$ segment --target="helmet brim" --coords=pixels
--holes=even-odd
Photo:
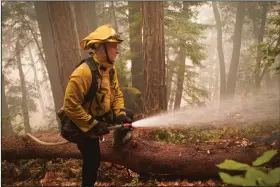
[[[105,40],[89,40],[85,41],[87,40],[82,40],[80,44],[83,49],[86,50],[92,48],[93,45],[94,47],[94,44],[99,43],[121,43],[125,40],[120,39],[116,40],[117,39],[109,39]]]

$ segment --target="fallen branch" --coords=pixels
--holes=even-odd
[[[105,137],[105,141],[101,143],[101,150],[102,160],[108,162],[124,166],[136,172],[148,172],[160,174],[167,174],[175,176],[198,176],[205,177],[216,176],[219,170],[215,165],[220,163],[227,159],[231,159],[245,163],[251,163],[266,150],[271,149],[271,146],[265,145],[252,148],[246,147],[232,147],[202,146],[198,147],[193,145],[176,145],[150,141],[146,141],[138,137],[134,137],[132,141],[125,146],[120,151],[115,151],[112,146],[112,138],[111,134]],[[6,160],[19,159],[52,158],[81,158],[80,154],[75,144],[70,143],[56,146],[46,146],[38,144],[27,136],[13,136],[9,137],[2,137],[2,159]],[[37,138],[45,142],[60,142],[63,140],[58,133],[42,133],[40,134],[34,134]],[[273,161],[279,164],[280,161],[278,154]]]

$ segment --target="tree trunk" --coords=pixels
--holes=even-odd
[[[141,7],[141,2],[134,2],[128,1],[129,17],[128,16],[129,24],[129,35],[130,41],[131,61],[131,68],[132,82],[132,86],[143,92],[144,83],[143,60],[142,37],[142,28]]]
[[[140,95],[143,96],[144,82],[144,65],[143,58],[144,60],[142,45],[143,47],[142,34],[142,23],[141,6],[141,2],[132,2],[128,1],[128,7],[129,13],[128,17],[129,25],[129,40],[131,56],[131,67],[132,87],[133,87],[137,88],[142,94]],[[138,97],[135,102],[141,111],[143,111],[143,100],[139,97]]]
[[[27,132],[31,132],[31,130],[29,122],[29,114],[28,107],[27,96],[27,92],[26,88],[24,75],[21,62],[20,52],[18,52],[16,55],[16,60],[19,72],[20,81],[21,85],[22,97],[21,104],[23,116],[25,130],[26,134]],[[16,51],[19,51],[20,49],[21,47],[19,41],[17,41],[16,46]]]
[[[215,103],[219,104],[221,107],[221,102],[219,101],[222,101],[218,98],[217,94],[218,96],[217,91],[218,93],[219,78],[218,73],[219,75],[219,69],[217,68],[216,70],[214,82],[214,88],[213,93],[214,91],[213,97],[213,101],[212,99],[213,103],[213,106],[215,106]]]
[[[171,99],[172,81],[173,77],[175,68],[176,67],[176,63],[175,62],[171,62],[170,58],[169,57],[169,50],[170,49],[166,48],[166,52],[167,68],[166,67],[167,71],[166,81],[167,87],[167,102],[168,104]]]
[[[170,94],[169,105],[168,110],[171,111],[174,109],[175,94],[175,93],[172,92],[172,90],[170,90]]]
[[[255,88],[259,91],[261,84],[261,72],[262,74],[261,68],[262,52],[260,46],[263,41],[264,36],[265,32],[265,26],[267,18],[268,7],[268,3],[266,3],[261,7],[263,8],[262,13],[261,24],[259,30],[258,34],[257,38],[258,36],[257,42],[258,40],[257,47],[257,55],[256,59],[255,74]]]
[[[167,144],[156,142],[143,140],[143,138],[139,137],[130,142],[117,152],[112,147],[112,135],[107,135],[105,141],[100,144],[101,148],[101,160],[117,164],[122,165],[136,172],[148,172],[160,174],[167,174],[175,176],[194,177],[200,176],[205,177],[216,176],[219,170],[215,165],[222,162],[226,159],[231,159],[245,163],[251,163],[266,150],[272,148],[269,146],[264,146],[251,148],[245,147],[229,147],[219,148],[215,145],[206,145],[198,147],[190,144],[181,145]],[[71,143],[58,146],[45,146],[38,144],[26,136],[16,136],[12,137],[2,137],[2,159],[12,160],[12,159],[57,158],[81,158],[81,156],[76,145]],[[50,142],[58,142],[63,140],[58,134],[50,133],[43,134],[35,134],[39,139]],[[273,164],[278,163],[279,165],[279,154],[273,159]],[[210,154],[207,154],[208,150],[210,150]]]
[[[54,104],[56,112],[61,107],[63,103],[64,91],[62,91],[62,89],[60,81],[59,74],[58,57],[56,56],[54,42],[52,27],[49,16],[48,6],[48,2],[43,2],[36,1],[38,2],[34,2],[37,20],[38,21],[39,29],[41,34],[42,44],[44,50],[46,61],[46,65],[48,73],[51,86],[52,93],[54,100]]]
[[[179,44],[180,48],[179,55],[179,63],[177,73],[177,82],[176,93],[175,97],[174,110],[179,109],[180,109],[181,101],[182,99],[184,82],[185,72],[186,64],[185,66],[186,53],[186,49],[185,47],[186,41],[182,40],[180,40]],[[189,19],[191,3],[187,2],[183,2],[183,8],[182,12],[186,18],[187,19]]]
[[[117,33],[119,32],[118,23],[117,24],[117,19],[115,11],[115,6],[113,1],[111,2],[112,14],[114,25],[114,27]]]
[[[35,67],[36,67],[36,64],[33,58],[33,57],[30,44],[28,46],[28,50],[31,61],[31,64],[34,74],[35,85],[37,89],[39,96],[39,100],[42,114],[44,115],[46,113],[45,108],[44,100],[42,90],[41,92],[40,86],[39,79],[38,81],[37,71]]]
[[[179,59],[179,63],[177,71],[177,82],[176,93],[174,106],[174,110],[179,109],[180,109],[181,102],[182,98],[183,90],[184,79],[185,69],[185,62],[186,54],[185,43],[186,42],[182,41],[180,43]]]
[[[163,6],[163,2],[142,2],[143,30],[143,36],[144,40],[142,45],[145,46],[144,53],[144,113],[151,115],[167,109],[167,99],[166,95],[165,74],[165,67],[164,34],[163,19],[164,15]]]
[[[78,36],[79,40],[80,40],[86,37],[89,33],[89,27],[87,15],[86,12],[87,14],[86,8],[87,10],[87,4],[84,2],[75,1],[73,2],[72,2],[74,9],[75,14],[75,18],[77,26]]]
[[[2,102],[1,106],[2,114],[1,118],[2,130],[2,136],[11,136],[15,134],[13,130],[12,125],[10,118],[9,110],[7,100],[6,101],[5,84],[4,76],[3,71],[1,76],[2,78],[1,83],[2,81],[1,88],[2,93],[1,98],[1,102]]]
[[[101,23],[102,25],[105,24],[105,3],[107,2],[102,2],[102,8],[101,12],[103,12],[99,14],[102,14],[101,20],[102,19]],[[106,15],[109,16],[111,15]]]
[[[79,44],[77,28],[76,26],[73,7],[71,2],[48,2],[49,11],[49,15],[52,27],[52,31],[54,40],[55,52],[58,61],[59,73],[60,83],[63,91],[65,92],[69,77],[73,71],[75,67],[81,60],[80,46]],[[63,98],[60,103],[62,107]]]
[[[90,31],[89,30],[89,25],[87,15],[87,3],[85,2],[81,2],[76,1],[72,2],[71,2],[74,8],[75,16],[76,23],[78,35],[78,41],[80,41],[88,35]],[[82,58],[85,58],[89,56],[88,51],[84,50],[80,47],[80,51],[81,51]]]
[[[119,33],[119,29],[117,20],[117,16],[116,15],[114,2],[112,0],[111,4],[112,14],[113,22],[114,22],[113,26],[115,29],[117,33]],[[118,46],[119,50],[118,48],[119,55],[119,59],[121,60],[123,59],[122,50],[122,45],[120,45]],[[111,16],[111,13],[110,14]]]
[[[239,61],[241,45],[241,40],[242,30],[244,22],[245,12],[245,7],[246,3],[244,2],[239,2],[237,7],[236,16],[236,20],[233,38],[233,48],[231,61],[228,75],[227,82],[227,95],[229,99],[232,99],[234,96],[236,84],[236,79]]]
[[[86,9],[86,13],[87,13],[86,17],[88,20],[89,31],[92,32],[98,27],[98,22],[96,10],[96,4],[97,2],[90,1],[88,2],[83,2],[86,3],[87,8]]]
[[[217,47],[219,58],[219,62],[220,68],[219,66],[220,72],[220,101],[221,101],[225,98],[226,92],[226,80],[225,65],[223,49],[222,34],[222,28],[219,11],[218,10],[217,4],[216,2],[212,2],[214,15],[215,16],[217,33]]]

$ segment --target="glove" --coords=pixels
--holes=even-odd
[[[117,117],[117,122],[120,123],[132,123],[132,121],[128,116],[124,115],[121,115]]]
[[[106,135],[104,134],[109,134],[108,124],[105,122],[99,121],[96,125],[92,126],[94,127],[92,128],[87,132],[86,133],[89,137],[92,134],[99,136]]]

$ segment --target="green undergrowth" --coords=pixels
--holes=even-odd
[[[220,139],[225,139],[229,138],[240,139],[244,138],[249,139],[255,139],[253,138],[276,134],[280,135],[280,123],[274,122],[270,122],[265,124],[258,124],[236,125],[233,126],[229,125],[222,127],[215,127],[211,126],[207,127],[199,126],[194,126],[186,128],[176,129],[166,128],[156,129],[152,132],[152,136],[154,140],[169,143],[178,144],[182,144],[187,142],[196,143],[200,143],[211,140]]]
[[[224,183],[229,184],[245,186],[275,186],[280,184],[280,167],[274,168],[265,167],[265,164],[269,162],[277,153],[277,150],[271,150],[265,152],[253,162],[252,161],[251,165],[245,163],[241,163],[233,160],[225,160],[224,162],[217,165],[220,169],[227,170],[243,171],[245,173],[242,175],[237,175],[233,176],[227,173],[223,172],[219,172],[219,176],[220,176]]]

